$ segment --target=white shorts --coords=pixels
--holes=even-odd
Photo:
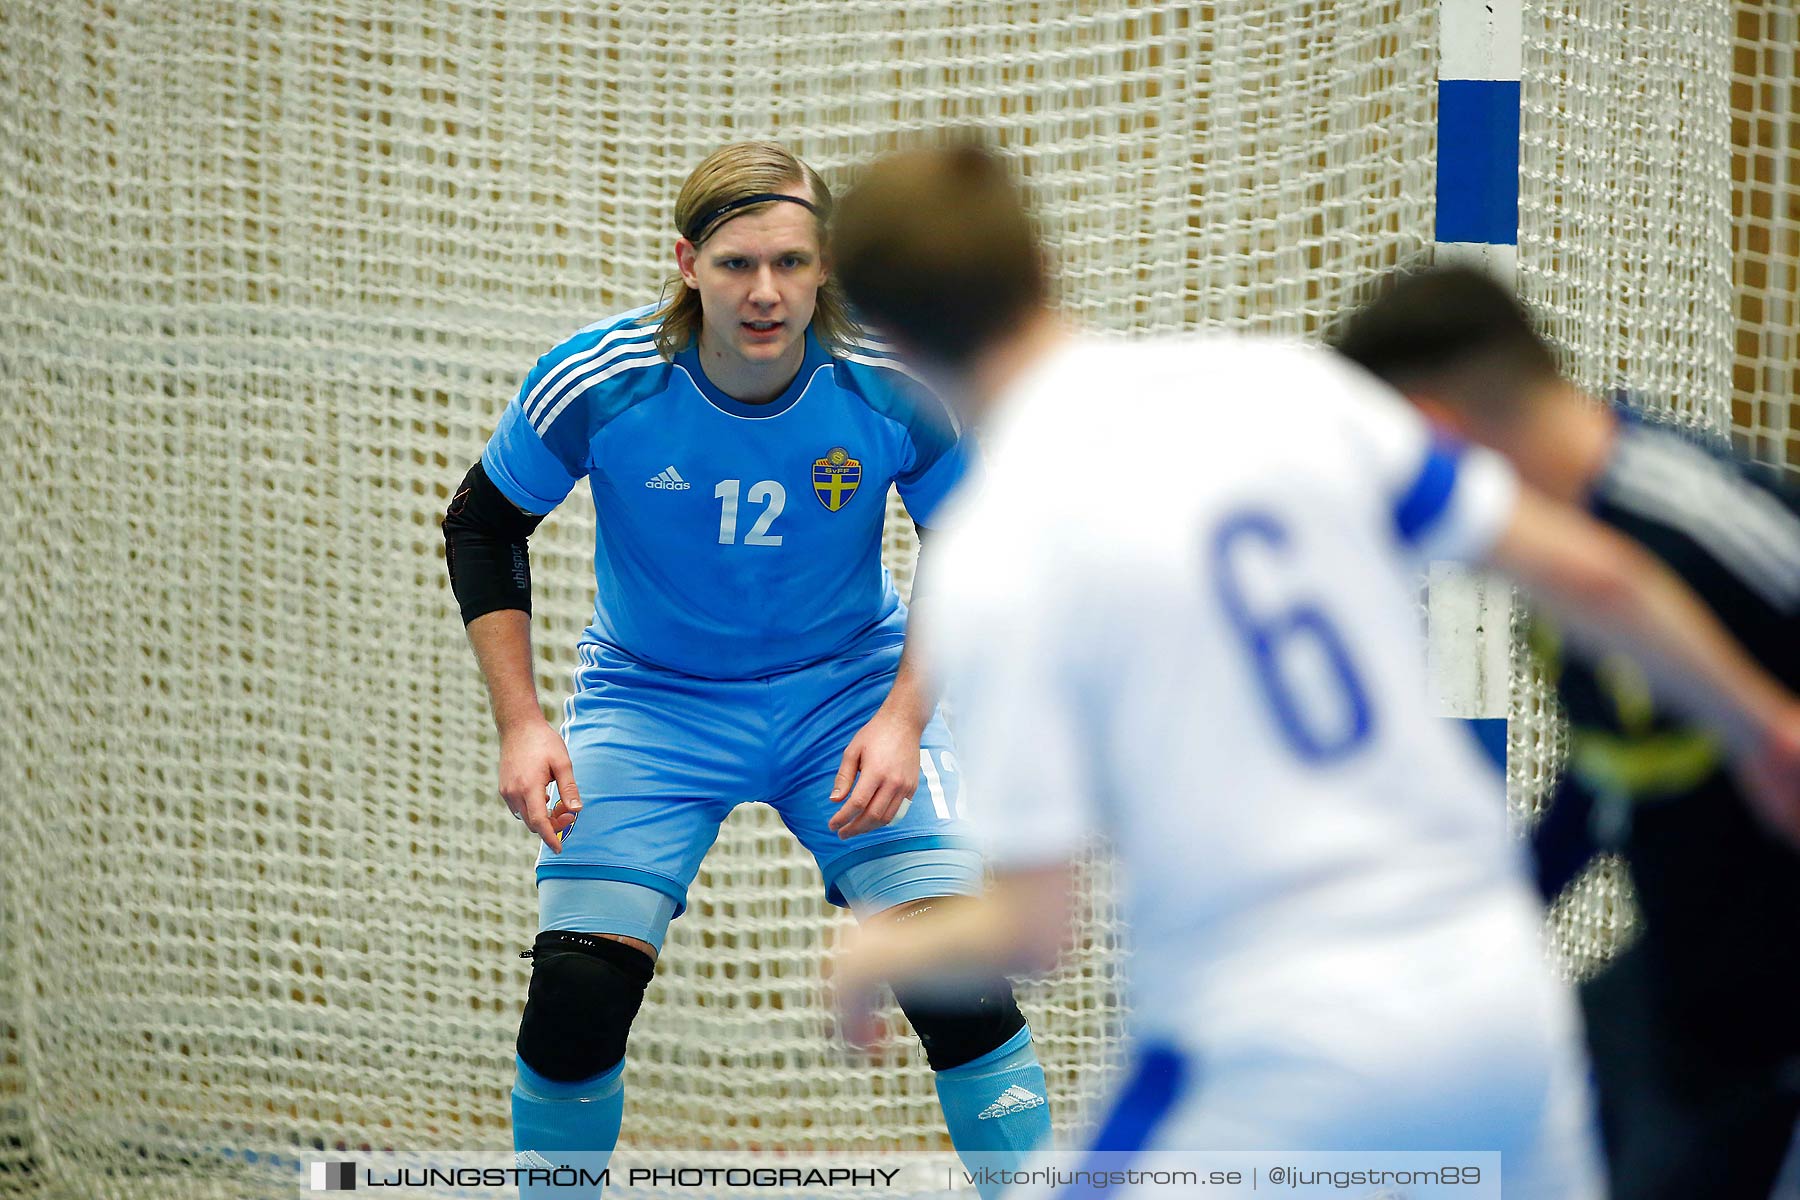
[[[1174,1038],[1165,1030],[1145,1034],[1138,1062],[1168,1077],[1173,1054],[1181,1082],[1174,1088],[1127,1076],[1110,1109],[1114,1135],[1139,1138],[1138,1145],[1089,1144],[1100,1151],[1143,1150],[1147,1167],[1160,1151],[1499,1151],[1505,1200],[1599,1200],[1605,1192],[1579,1017],[1571,992],[1551,977],[1538,944],[1536,910],[1505,900],[1453,923],[1427,921],[1377,940],[1307,948],[1271,947],[1260,962],[1213,963],[1205,974],[1221,985],[1194,1007],[1194,1025]],[[1120,1117],[1123,1106],[1145,1107],[1146,1099],[1163,1110]]]

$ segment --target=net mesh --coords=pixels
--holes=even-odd
[[[1525,5],[1521,97],[1519,287],[1577,383],[1598,396],[1624,387],[1679,422],[1721,431],[1727,426],[1733,369],[1732,136],[1731,111],[1732,5],[1725,0],[1647,5],[1626,0],[1536,0]],[[1542,809],[1567,751],[1559,712],[1530,652],[1523,628],[1516,626],[1509,734],[1509,782],[1514,812],[1528,818]],[[1627,942],[1636,927],[1629,882],[1619,861],[1603,858],[1579,878],[1552,909],[1548,933],[1557,960],[1569,975],[1588,975]]]
[[[1120,332],[1216,325],[1314,335],[1374,271],[1422,256],[1432,231],[1435,5],[1432,0],[995,2],[810,0],[744,7],[698,0],[570,6],[303,0],[238,5],[21,1],[0,6],[0,186],[9,216],[0,261],[1,376],[21,427],[5,446],[0,638],[11,698],[0,731],[0,1196],[286,1196],[292,1185],[236,1170],[244,1152],[508,1147],[506,1090],[534,920],[532,846],[493,795],[495,743],[443,574],[437,517],[530,362],[572,328],[654,297],[670,264],[669,208],[685,171],[722,141],[777,136],[841,184],[852,166],[922,128],[982,128],[1019,155],[1079,317]],[[1527,5],[1522,281],[1589,383],[1632,382],[1714,422],[1729,398],[1731,303],[1727,10],[1720,0]],[[836,928],[812,869],[765,808],[736,812],[705,863],[633,1034],[625,1139],[636,1146],[901,1148],[943,1145],[928,1071],[909,1040],[872,1067],[847,1060],[832,1044],[819,976]],[[1098,860],[1079,951],[1024,995],[1065,1130],[1104,1084],[1120,1034],[1117,916]],[[592,509],[579,490],[533,540],[539,689],[554,711],[591,604]],[[1554,766],[1557,735],[1540,686],[1515,688],[1514,802],[1529,812]],[[1619,926],[1617,884],[1601,882],[1562,924],[1571,953],[1602,953]],[[912,543],[893,522],[888,558],[905,575]]]
[[[1689,422],[1722,429],[1731,380],[1730,78],[1730,5],[1725,0],[1647,5],[1628,0],[1542,0],[1526,6],[1523,47],[1520,185],[1519,285],[1577,382],[1598,394],[1626,386]]]

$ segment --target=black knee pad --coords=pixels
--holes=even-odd
[[[533,967],[528,997],[517,1041],[518,1056],[530,1069],[555,1082],[578,1082],[613,1068],[624,1056],[628,1032],[654,972],[654,960],[640,949],[592,934],[569,931],[545,931],[538,934],[531,952]]]
[[[896,999],[921,1041],[933,1071],[944,1071],[971,1062],[997,1049],[1024,1028],[1027,1022],[1016,1002],[1010,982],[1002,977],[982,986],[979,990],[950,999],[941,989],[894,987]]]

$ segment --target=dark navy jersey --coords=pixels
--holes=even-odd
[[[1626,854],[1643,918],[1647,952],[1668,1001],[1687,1011],[1729,1014],[1712,1023],[1718,1036],[1756,1043],[1781,1028],[1783,1043],[1800,1049],[1800,1028],[1792,1020],[1800,994],[1800,855],[1758,825],[1713,738],[1652,701],[1642,673],[1629,662],[1552,654],[1551,663],[1571,728],[1570,764],[1539,839],[1539,851],[1566,861],[1553,876],[1566,876],[1582,856],[1567,846],[1581,825],[1617,830],[1612,846]],[[1800,689],[1800,496],[1690,436],[1623,413],[1611,456],[1588,501],[1594,516],[1638,542],[1678,574],[1765,669],[1791,689]]]

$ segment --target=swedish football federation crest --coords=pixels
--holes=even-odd
[[[815,495],[828,511],[838,512],[854,495],[860,484],[862,466],[860,461],[851,457],[843,447],[834,447],[827,455],[814,461],[812,475]]]

